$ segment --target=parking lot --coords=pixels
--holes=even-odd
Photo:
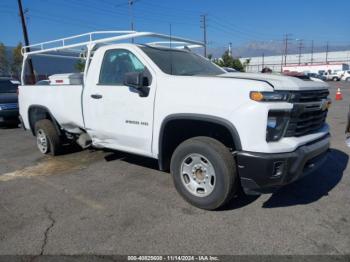
[[[173,186],[170,174],[158,171],[156,161],[123,153],[99,150],[87,150],[63,155],[55,158],[41,155],[35,146],[35,137],[19,128],[0,128],[0,254],[195,254],[350,254],[350,171],[348,167],[348,156],[350,149],[345,144],[345,129],[350,97],[350,84],[338,83],[331,83],[331,96],[333,103],[329,113],[328,120],[332,130],[332,148],[328,160],[319,171],[275,193],[254,197],[240,196],[232,201],[225,209],[212,212],[201,210],[191,206],[180,197]],[[343,101],[334,101],[337,86],[342,87]]]

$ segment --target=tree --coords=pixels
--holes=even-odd
[[[249,66],[251,59],[249,58],[250,59],[246,59],[243,63],[244,71],[248,70],[247,69],[247,66]]]
[[[225,51],[221,58],[222,59],[214,59],[214,63],[215,63],[222,67],[227,67],[236,69],[238,71],[244,71],[244,68],[242,64],[239,59],[235,58],[233,58],[230,54],[228,50],[226,51]]]
[[[79,59],[74,66],[77,71],[82,72],[84,71],[85,67],[85,60],[81,59]]]
[[[12,53],[13,59],[11,66],[11,72],[15,77],[19,78],[21,73],[22,64],[23,58],[21,51],[22,47],[22,44],[20,43],[13,49]]]
[[[9,64],[6,54],[6,48],[3,43],[0,43],[0,75],[6,75],[8,74]]]

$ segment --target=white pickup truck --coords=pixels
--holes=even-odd
[[[128,152],[158,159],[160,170],[171,171],[176,190],[190,203],[200,208],[211,210],[223,205],[233,197],[240,186],[248,194],[271,192],[291,182],[316,169],[325,160],[329,147],[329,128],[325,121],[329,104],[327,84],[290,77],[267,74],[228,73],[205,58],[191,51],[191,47],[203,43],[177,37],[141,32],[119,32],[119,35],[95,40],[91,39],[86,42],[69,44],[64,40],[62,46],[45,48],[45,43],[31,46],[32,51],[23,50],[24,60],[22,76],[22,84],[19,88],[19,100],[20,114],[24,127],[32,132],[37,138],[37,146],[43,154],[58,154],[63,143],[76,142],[84,147],[106,148]],[[73,48],[87,46],[84,75],[53,75],[49,85],[25,85],[25,62],[32,56]],[[159,44],[114,43],[122,40],[156,37],[185,44],[170,47]]]

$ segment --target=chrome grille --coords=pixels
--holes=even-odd
[[[314,102],[318,102],[323,100],[321,99],[327,99],[328,95],[329,95],[329,91],[326,89],[327,90],[322,90],[306,91],[302,91],[292,92],[291,101],[293,103],[297,103]]]
[[[293,109],[291,113],[290,120],[284,137],[297,137],[307,135],[315,132],[321,128],[325,123],[328,111],[327,109],[323,108],[323,103],[327,98],[329,94],[329,90],[318,90],[314,91],[307,91],[293,92],[292,97]]]

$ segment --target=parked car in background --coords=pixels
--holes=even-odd
[[[350,70],[346,71],[345,71],[342,73],[341,80],[348,82],[350,82]]]
[[[296,71],[290,72],[291,71],[287,71],[283,72],[283,75],[287,76],[294,77],[304,80],[311,80],[309,76],[303,73],[299,72],[294,72]]]
[[[324,80],[331,81],[340,81],[341,77],[342,76],[338,74],[340,73],[334,71],[332,72],[326,72],[328,71],[322,73],[324,74],[322,76],[326,79]]]
[[[322,75],[315,73],[308,73],[306,74],[310,79],[314,78],[319,79],[325,81],[326,81],[326,78]]]
[[[17,89],[20,82],[16,80],[14,80],[8,77],[1,77],[0,80],[0,124],[18,124],[19,119],[18,118],[19,114],[18,101]]]

